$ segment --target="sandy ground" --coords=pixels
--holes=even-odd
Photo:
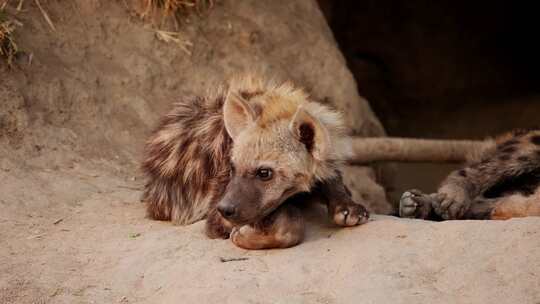
[[[52,169],[34,168],[22,171],[6,156],[0,166],[0,208],[0,303],[317,303],[540,303],[540,218],[515,219],[507,221],[459,221],[438,223],[376,215],[368,224],[356,228],[340,229],[329,225],[319,210],[306,210],[310,216],[306,241],[297,247],[283,250],[249,251],[237,248],[229,240],[209,240],[203,235],[203,222],[185,227],[172,226],[168,223],[152,221],[144,217],[144,205],[139,202],[140,179],[122,172],[111,162],[60,165]]]

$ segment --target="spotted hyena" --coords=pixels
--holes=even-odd
[[[400,202],[400,216],[427,219],[505,219],[513,217],[540,215],[540,130],[530,130],[526,131],[518,131],[501,136],[494,140],[486,141],[481,152],[465,167],[451,173],[443,182],[435,194],[425,194],[418,190],[411,190],[404,193]]]
[[[208,96],[189,99],[178,102],[162,122],[147,142],[145,158],[143,165],[147,178],[143,199],[147,204],[148,215],[155,220],[170,220],[177,224],[189,224],[206,217],[206,234],[212,238],[231,238],[233,243],[241,247],[251,249],[289,247],[301,242],[304,232],[303,216],[297,206],[298,201],[321,199],[326,202],[330,218],[339,226],[355,226],[366,222],[369,214],[363,206],[353,201],[340,175],[340,168],[351,149],[350,142],[340,114],[328,107],[314,101],[304,90],[289,83],[271,83],[253,75],[233,80],[228,86]]]

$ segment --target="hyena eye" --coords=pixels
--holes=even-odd
[[[256,172],[256,177],[261,180],[266,181],[270,180],[272,178],[273,174],[273,173],[272,169],[268,168],[258,168]]]

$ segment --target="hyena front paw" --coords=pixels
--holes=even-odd
[[[260,249],[283,248],[294,246],[301,242],[303,235],[303,228],[301,229],[288,231],[285,229],[281,229],[282,231],[272,231],[274,230],[267,231],[256,229],[249,225],[245,225],[240,227],[234,227],[230,235],[232,243],[241,248],[255,250]]]
[[[267,233],[255,228],[250,225],[245,225],[238,227],[234,227],[230,235],[231,241],[237,246],[244,249],[252,250],[263,249],[276,248],[283,247],[275,236],[270,232]]]
[[[230,236],[231,241],[237,246],[246,249],[255,249],[251,241],[250,240],[250,236],[254,235],[255,233],[254,229],[250,226],[249,225],[246,225],[238,227],[233,227]]]
[[[432,210],[432,206],[437,203],[432,195],[425,194],[418,190],[415,189],[404,192],[400,200],[399,205],[399,216],[404,218],[408,218],[427,219]]]
[[[335,223],[340,226],[354,226],[363,224],[367,222],[369,218],[369,212],[362,205],[352,202],[337,204],[329,210],[332,218]]]
[[[470,201],[465,193],[461,190],[453,191],[445,189],[441,189],[438,194],[442,202],[438,205],[434,205],[435,211],[441,217],[446,220],[451,220],[463,218],[464,215],[468,210],[470,206]]]

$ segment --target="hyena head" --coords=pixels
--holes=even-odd
[[[223,197],[217,206],[218,211],[231,222],[237,225],[255,222],[274,210],[288,198],[297,193],[309,191],[316,182],[334,176],[340,153],[346,150],[342,122],[339,114],[320,104],[310,101],[304,92],[289,85],[283,85],[260,91],[256,94],[244,94],[248,100],[230,89],[223,107],[223,114],[225,127],[233,142],[231,154],[231,178]]]

